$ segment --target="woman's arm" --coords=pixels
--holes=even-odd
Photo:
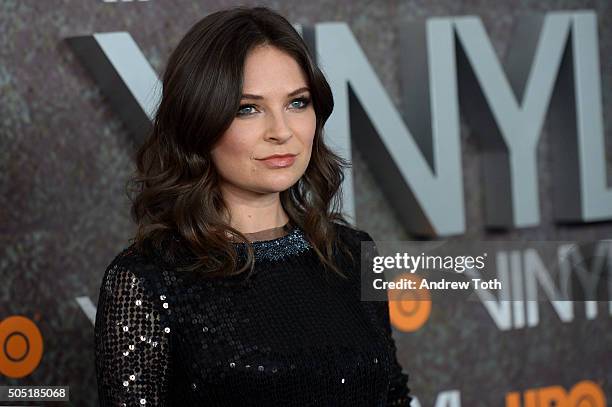
[[[387,406],[398,406],[409,407],[412,399],[409,395],[410,389],[407,384],[410,375],[402,372],[402,368],[399,364],[397,359],[395,342],[392,336],[389,313],[388,301],[375,302],[378,316],[382,323],[383,328],[389,341],[391,360],[391,373],[390,386],[387,399]]]
[[[387,397],[387,406],[397,406],[410,407],[412,398],[409,394],[411,389],[407,386],[409,375],[403,372],[396,355],[397,351],[392,334],[389,312],[389,303],[387,299],[385,301],[374,301],[370,303],[374,305],[377,320],[382,328],[388,341],[388,345],[390,350],[391,367],[390,380],[390,385]],[[379,255],[378,250],[375,244],[368,251],[365,258],[372,258]],[[362,235],[359,241],[365,241],[374,242],[371,236],[365,231],[361,231]]]
[[[95,349],[97,381],[100,406],[167,406],[166,398],[170,364],[169,353],[169,321],[163,305],[164,299],[154,294],[149,286],[144,284],[144,277],[140,277],[150,266],[135,261],[123,252],[106,269],[100,290],[95,326]]]

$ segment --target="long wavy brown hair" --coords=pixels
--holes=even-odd
[[[351,226],[341,213],[341,186],[344,179],[343,169],[352,164],[330,150],[323,141],[323,127],[332,112],[334,103],[330,86],[314,62],[307,46],[299,34],[285,18],[268,8],[240,6],[212,13],[195,24],[184,36],[169,57],[163,76],[163,91],[151,131],[136,153],[137,170],[126,186],[132,203],[131,214],[137,225],[136,236],[130,241],[141,247],[172,248],[163,244],[171,233],[177,233],[186,243],[195,260],[181,270],[199,270],[210,276],[229,276],[252,270],[255,262],[253,248],[246,237],[224,221],[229,211],[225,204],[218,186],[219,177],[210,155],[211,149],[229,127],[238,112],[243,84],[243,70],[248,52],[259,45],[271,45],[294,57],[306,75],[316,116],[316,128],[309,165],[299,181],[280,194],[281,203],[292,224],[300,227],[325,268],[346,277],[335,262],[334,249],[338,247],[353,260],[348,246],[341,242],[336,224]],[[240,268],[238,254],[233,244],[236,240],[247,244],[247,260]]]

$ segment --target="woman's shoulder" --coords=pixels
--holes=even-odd
[[[338,222],[334,222],[339,238],[343,239],[351,244],[359,245],[363,241],[373,241],[373,239],[369,233],[364,230],[350,224],[345,224]]]
[[[155,265],[154,260],[135,243],[132,243],[119,250],[109,264],[107,268],[114,267],[120,267],[142,269],[152,269]]]
[[[131,243],[120,250],[107,265],[103,277],[103,286],[115,285],[132,284],[138,281],[146,285],[159,282],[162,272],[158,262],[149,254],[141,249],[136,243]]]

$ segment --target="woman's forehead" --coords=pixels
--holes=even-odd
[[[264,93],[279,93],[283,96],[296,89],[306,85],[306,77],[302,68],[293,57],[273,47],[267,47],[264,49],[255,49],[247,58],[245,64],[243,86],[243,93],[248,94],[252,94],[265,96]]]

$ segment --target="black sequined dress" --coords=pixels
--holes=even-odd
[[[357,265],[338,253],[343,272],[351,277],[347,280],[330,271],[324,271],[301,228],[287,224],[278,238],[252,241],[256,257],[255,274],[239,283],[235,276],[203,279],[195,273],[174,270],[177,262],[162,256],[146,256],[131,246],[119,253],[106,269],[102,280],[95,325],[95,352],[99,399],[102,406],[284,406],[345,406],[349,407],[410,406],[408,376],[398,363],[390,326],[387,302],[360,302],[359,263],[361,240],[373,240],[366,232],[338,225],[339,236],[351,245]],[[243,250],[245,243],[233,243]]]

